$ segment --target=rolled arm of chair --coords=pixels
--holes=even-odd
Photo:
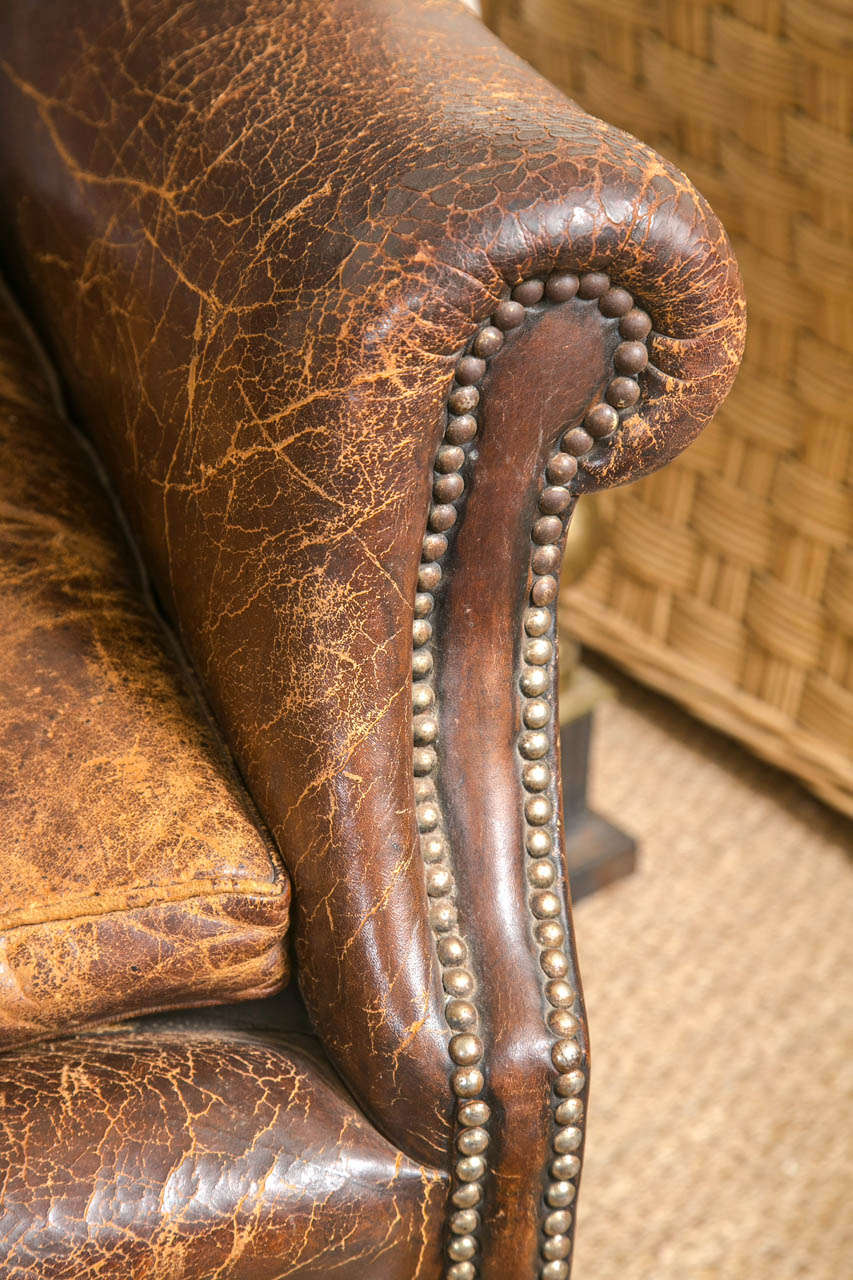
[[[722,228],[687,180],[646,146],[578,110],[448,0],[339,0],[318,10],[311,0],[190,0],[172,22],[152,0],[47,2],[31,30],[10,5],[1,102],[17,124],[1,144],[6,268],[55,357],[76,415],[95,438],[138,537],[162,602],[177,623],[246,780],[279,843],[293,880],[298,971],[306,1001],[332,1060],[379,1128],[413,1156],[454,1170],[448,1277],[564,1276],[582,1139],[587,1049],[561,851],[555,712],[555,590],[565,526],[578,494],[658,468],[692,439],[728,392],[742,351],[744,318],[739,278]]]

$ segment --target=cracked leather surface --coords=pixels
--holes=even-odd
[[[313,1036],[272,1029],[286,1017],[271,1000],[266,1026],[227,1028],[226,1020],[189,1016],[160,1024],[159,1020],[43,1046],[32,1046],[0,1057],[0,1126],[4,1135],[0,1171],[0,1272],[4,1280],[77,1280],[82,1276],[118,1280],[277,1280],[284,1276],[308,1280],[413,1280],[436,1275],[445,1178],[400,1156],[366,1121],[321,1059]]]
[[[232,751],[293,878],[299,985],[328,1054],[366,1113],[409,1157],[445,1164],[450,1136],[447,1043],[414,818],[410,686],[412,604],[436,447],[455,361],[475,329],[514,282],[556,267],[607,270],[654,319],[647,398],[608,451],[582,471],[581,488],[619,482],[662,464],[693,438],[729,389],[743,345],[743,301],[736,267],[719,223],[685,178],[642,144],[580,112],[448,0],[189,0],[177,10],[163,0],[44,0],[38,10],[14,0],[1,13],[0,225],[4,268],[54,356],[77,419],[91,435],[125,507],[164,607],[177,626]],[[493,1075],[495,1112],[504,1116],[527,1089],[531,1115],[542,1110],[543,1038],[514,1039],[511,1027],[528,989],[505,961],[515,946],[526,985],[532,960],[530,934],[502,912],[517,896],[522,858],[491,862],[479,836],[489,814],[471,803],[455,853],[461,884],[480,878],[493,887],[485,913],[460,898],[480,976],[508,973],[508,987],[491,995],[508,1046]],[[535,1264],[542,1119],[508,1151],[495,1143],[499,1177],[518,1182],[525,1210],[483,1239],[485,1280],[527,1280]],[[520,476],[526,502],[495,510],[512,528],[506,544],[525,544],[532,475]],[[577,413],[577,391],[557,360],[549,360],[550,402]],[[527,572],[519,563],[499,564],[473,547],[472,580]],[[513,426],[539,450],[539,419],[518,413]],[[460,750],[478,758],[478,724],[459,727]],[[513,1240],[513,1262],[500,1252],[500,1234]],[[516,635],[516,617],[501,619],[501,634]]]
[[[293,875],[301,984],[329,1050],[371,1113],[421,1155],[437,1157],[447,1146],[446,1058],[411,803],[409,673],[411,607],[434,448],[454,358],[506,284],[551,265],[607,266],[653,314],[666,386],[608,466],[613,479],[662,463],[700,428],[732,381],[742,342],[743,312],[737,273],[720,226],[683,177],[643,145],[585,115],[517,60],[456,5],[437,0],[345,0],[319,7],[308,0],[193,0],[176,12],[161,0],[68,0],[40,5],[37,19],[15,0],[2,17],[4,133],[0,149],[6,265],[58,360],[76,412],[96,440],[245,777]],[[425,1089],[436,1107],[412,1109],[410,1098]]]
[[[285,978],[289,894],[286,875],[205,722],[142,599],[135,566],[91,460],[53,406],[49,389],[16,319],[0,298],[0,809],[0,1046],[150,1009],[245,998],[276,989]]]

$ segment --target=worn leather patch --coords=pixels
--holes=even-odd
[[[140,576],[92,459],[57,411],[30,347],[6,303],[0,313],[0,713],[0,1047],[147,1010],[246,998],[274,990],[285,980],[289,884],[276,853],[190,687],[179,659],[143,598]]]
[[[198,1027],[186,1018],[181,1029],[127,1028],[0,1056],[0,1126],[4,1135],[0,1160],[0,1272],[5,1280],[73,1280],[97,1276],[128,1280],[284,1280],[436,1280],[447,1176],[402,1157],[364,1118],[323,1060],[312,1036]]]

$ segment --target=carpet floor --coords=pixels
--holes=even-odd
[[[591,1031],[593,1064],[586,1161],[572,1280],[849,1280],[853,1268],[853,828],[787,778],[657,696],[603,667],[618,696],[596,712],[592,805],[639,839],[639,870],[630,877],[578,904],[575,915]]]

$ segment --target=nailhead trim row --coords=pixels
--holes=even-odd
[[[445,1280],[475,1280],[478,1270],[474,1260],[479,1251],[480,1205],[484,1192],[491,1111],[482,1096],[486,1084],[482,1069],[483,1045],[477,1033],[479,1022],[474,975],[467,966],[467,946],[457,927],[454,878],[436,783],[439,762],[435,747],[439,729],[433,673],[432,624],[436,595],[464,493],[467,456],[478,429],[476,413],[480,395],[477,385],[486,369],[486,361],[479,353],[489,346],[488,326],[481,327],[471,345],[471,352],[459,361],[456,381],[449,397],[447,425],[435,457],[432,496],[422,550],[414,608],[413,637],[413,761],[416,813],[429,902],[429,920],[439,961],[445,997],[444,1016],[450,1035],[448,1050],[453,1066],[451,1084],[456,1100],[452,1202],[445,1248]],[[495,352],[502,346],[503,334],[491,335]]]
[[[554,1069],[554,1150],[542,1207],[539,1280],[565,1280],[569,1273],[571,1211],[581,1161],[584,1076],[574,1008],[577,993],[571,981],[561,897],[552,888],[557,882],[553,708],[547,699],[555,658],[555,609],[563,533],[576,498],[571,488],[581,458],[618,428],[621,413],[636,406],[641,398],[637,375],[646,367],[651,320],[626,290],[612,286],[606,273],[554,272],[545,278],[521,281],[478,329],[456,368],[445,431],[434,461],[433,494],[422,549],[413,622],[413,760],[416,813],[429,900],[429,918],[441,969],[456,1108],[455,1156],[444,1280],[477,1280],[481,1204],[488,1162],[490,1108],[483,1097],[485,1086],[474,974],[466,966],[468,950],[458,930],[453,872],[437,788],[439,720],[436,707],[431,617],[465,486],[467,455],[477,434],[480,385],[491,360],[502,348],[506,333],[524,323],[528,308],[544,302],[559,304],[575,298],[595,300],[603,317],[617,320],[621,340],[614,354],[614,373],[602,401],[588,409],[582,425],[568,429],[547,465],[531,533],[530,602],[523,616],[522,667],[519,677],[524,728],[518,738],[526,831],[528,904],[539,955],[547,1022],[555,1037],[551,1052]]]

